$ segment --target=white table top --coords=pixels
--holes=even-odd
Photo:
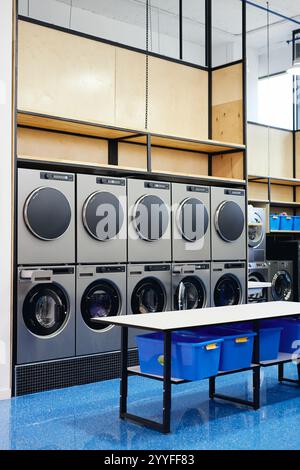
[[[116,316],[96,319],[100,322],[103,323],[161,331],[171,331],[179,329],[183,329],[245,321],[257,320],[295,315],[300,315],[300,303],[296,302],[271,302],[264,303],[208,308],[203,309],[146,314]]]
[[[258,289],[269,288],[273,285],[272,284],[268,282],[250,282],[252,281],[248,282],[248,287],[250,290],[254,289]]]

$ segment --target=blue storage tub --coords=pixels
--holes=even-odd
[[[296,231],[300,231],[300,216],[294,216],[293,219],[293,230]]]
[[[271,215],[270,218],[270,230],[273,231],[278,231],[280,228],[280,219],[278,215]]]
[[[293,229],[293,217],[289,216],[285,216],[281,215],[280,218],[280,230],[285,231],[292,231]]]
[[[211,339],[190,335],[183,335],[172,333],[171,358],[171,376],[175,378],[194,381],[203,379],[217,375],[219,368],[220,356],[222,339]],[[136,337],[138,349],[140,368],[143,373],[161,376],[163,375],[164,354],[164,335],[161,333],[150,333],[152,334],[141,335]]]
[[[250,331],[241,332],[224,326],[225,327],[218,327],[200,328],[196,330],[191,330],[191,333],[212,338],[221,338],[224,340],[221,346],[220,371],[228,371],[232,370],[245,369],[250,367],[252,362],[252,358],[255,333]]]
[[[279,326],[269,326],[267,324],[265,328],[261,327],[259,330],[259,337],[260,361],[266,361],[273,360],[278,358],[281,334],[283,328]],[[239,323],[234,325],[234,329],[237,329],[237,331],[253,331],[253,322],[247,322],[245,323]]]
[[[263,327],[264,326],[281,327],[282,329],[279,350],[281,352],[292,354],[297,352],[300,356],[300,319],[290,319],[282,318],[284,319],[267,320],[262,322]]]

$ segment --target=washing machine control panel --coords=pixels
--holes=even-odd
[[[96,268],[96,273],[116,273],[125,272],[125,266],[102,266]]]
[[[145,182],[144,185],[145,188],[157,189],[164,190],[168,190],[170,189],[170,185],[165,183],[151,182]]]
[[[207,193],[209,193],[209,188],[205,187],[193,186],[187,186],[187,188],[186,188],[188,192]]]
[[[96,179],[96,183],[99,184],[107,185],[120,186],[125,186],[125,180],[120,179],[104,178],[100,177]]]
[[[147,272],[155,272],[170,271],[170,266],[168,265],[147,265],[149,266],[145,266],[144,271]]]
[[[58,173],[53,173],[41,172],[40,174],[40,178],[46,180],[62,181],[69,182],[73,182],[74,180],[74,179],[73,175]]]

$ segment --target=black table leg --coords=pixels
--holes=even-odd
[[[215,377],[211,377],[210,379],[209,377],[209,398],[212,399],[213,399],[216,391],[216,379]]]
[[[252,407],[256,410],[258,410],[260,407],[260,367],[257,367],[253,369],[253,400],[254,406]]]
[[[282,363],[278,365],[278,381],[281,382],[283,381],[284,373],[284,363]]]
[[[167,331],[164,335],[164,367],[163,390],[163,433],[170,433],[171,405],[171,333]]]
[[[120,393],[120,418],[124,418],[127,411],[127,405],[128,383],[128,327],[122,327],[121,330],[121,370]]]

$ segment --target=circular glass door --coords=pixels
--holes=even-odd
[[[287,301],[291,299],[292,293],[292,280],[288,272],[284,271],[279,271],[281,272],[276,273],[272,280],[272,285],[271,289],[272,299],[275,301]]]
[[[46,187],[42,187],[35,190],[27,199],[24,208],[24,219],[27,227],[33,235],[42,240],[47,241],[55,240],[61,237],[67,230],[71,221],[71,210],[69,202],[63,193],[56,189]]]
[[[23,306],[23,316],[24,322],[30,332],[38,336],[45,337],[56,333],[64,327],[69,317],[70,311],[70,306],[68,297],[63,288],[56,284],[41,284],[34,287],[26,296]]]
[[[84,227],[92,237],[99,241],[107,241],[117,236],[122,226],[124,218],[124,212],[119,200],[116,196],[108,192],[100,191],[92,194],[86,201],[84,205],[82,214]]]
[[[120,314],[121,308],[121,298],[119,290],[111,281],[102,280],[100,281],[96,281],[89,286],[85,291],[82,297],[81,304],[81,311],[83,319],[89,328],[96,330],[106,330],[112,328],[112,326],[108,326],[97,322],[97,318],[103,318],[109,316],[116,316]]]
[[[217,307],[221,306],[225,306],[236,305],[240,304],[242,300],[242,290],[241,285],[238,279],[234,276],[229,274],[221,277],[217,283],[214,292],[214,302]]]
[[[200,309],[206,307],[206,290],[202,282],[198,278],[190,276],[183,279],[179,284],[177,288],[174,296],[174,300],[175,310],[183,310]]]
[[[206,233],[208,228],[209,220],[208,212],[203,202],[196,198],[186,198],[180,205],[177,212],[177,223],[178,229],[184,239],[189,242],[194,242],[201,239]]]
[[[218,208],[216,212],[215,219],[215,226],[218,233],[222,239],[226,242],[231,243],[236,241],[240,238],[243,233],[245,224],[245,219],[244,214],[240,206],[236,203],[232,201],[223,201]]]
[[[249,246],[254,248],[258,246],[259,246],[262,241],[264,235],[263,230],[263,225],[261,217],[256,213],[254,213],[253,216],[249,222],[248,230],[248,234]]]
[[[133,314],[140,314],[162,312],[165,310],[166,304],[166,295],[165,290],[161,282],[154,278],[145,278],[138,283],[135,288],[132,294],[131,301],[131,306]]]
[[[151,242],[161,239],[167,230],[169,223],[169,211],[164,201],[159,197],[152,195],[147,195],[140,198],[135,205],[133,219],[135,228],[141,239]]]
[[[248,299],[250,303],[266,302],[267,300],[267,289],[263,288],[258,291],[253,293],[251,289],[249,289]],[[249,274],[248,278],[248,282],[266,282],[266,280],[263,275],[257,272],[254,272]]]

